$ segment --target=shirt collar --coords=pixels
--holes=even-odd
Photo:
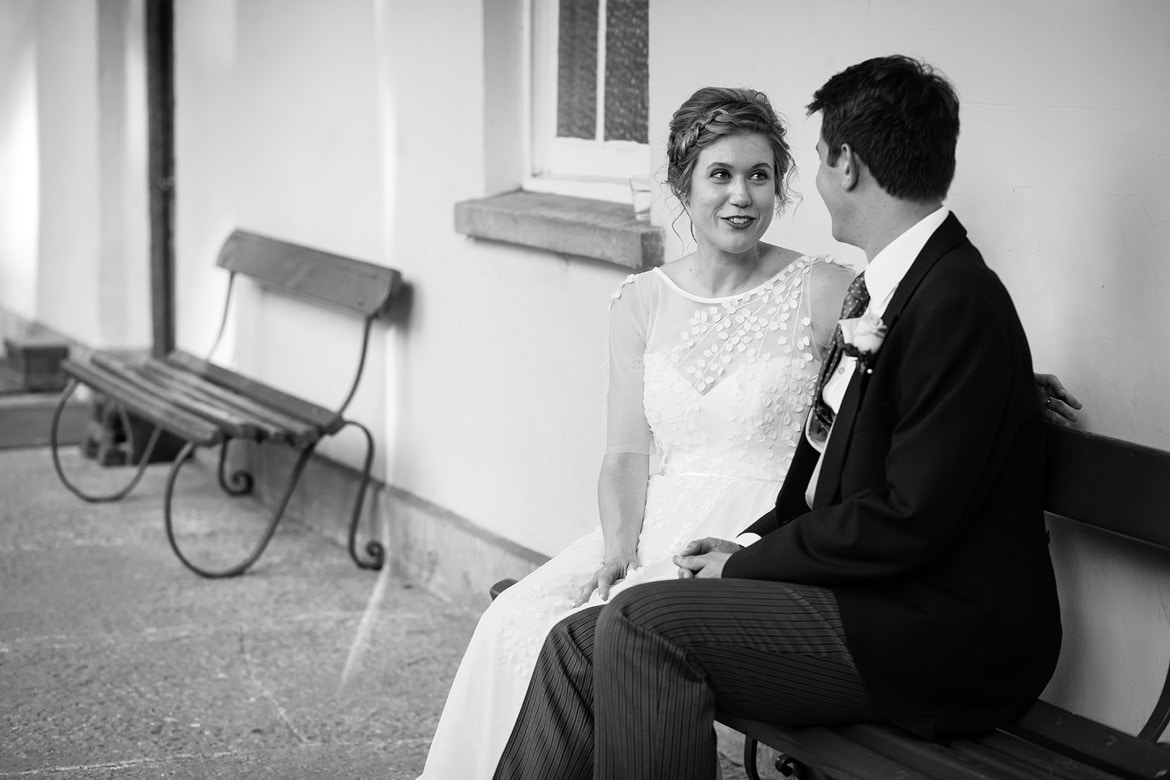
[[[925,217],[900,235],[879,252],[864,270],[865,278],[871,301],[869,310],[879,316],[883,314],[895,290],[931,236],[942,224],[950,213],[948,208],[943,206]]]

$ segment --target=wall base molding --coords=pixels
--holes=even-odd
[[[43,337],[59,341],[68,345],[71,355],[88,355],[93,351],[89,346],[58,331],[38,321],[30,320],[10,310],[0,307],[0,341],[7,339],[21,339],[33,337]]]
[[[479,527],[467,519],[396,486],[371,479],[357,536],[358,555],[363,556],[366,541],[377,538],[385,545],[388,563],[396,574],[444,598],[478,612],[489,603],[488,588],[502,578],[520,578],[547,560],[546,556]],[[348,541],[348,526],[360,477],[358,470],[320,455],[314,455],[290,501],[288,515],[345,547]],[[289,447],[247,445],[231,458],[238,463],[251,462],[257,496],[266,504],[274,504],[295,460],[295,452]]]

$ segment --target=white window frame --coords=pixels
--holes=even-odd
[[[598,23],[597,129],[594,140],[557,137],[557,95],[559,52],[559,0],[532,0],[528,7],[529,27],[532,33],[530,66],[527,70],[529,105],[531,120],[529,151],[523,189],[630,203],[629,178],[650,173],[650,145],[629,141],[604,141],[604,95],[606,0],[599,0]]]

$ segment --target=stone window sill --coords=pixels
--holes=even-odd
[[[457,203],[454,212],[456,231],[467,236],[538,248],[562,254],[595,259],[635,269],[655,268],[663,262],[663,233],[661,228],[635,219],[630,205],[540,192],[516,191]]]

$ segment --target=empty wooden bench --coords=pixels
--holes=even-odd
[[[87,502],[117,501],[129,494],[139,482],[163,430],[184,442],[170,469],[162,507],[168,541],[181,562],[200,576],[214,578],[241,575],[260,557],[273,535],[316,444],[350,425],[360,430],[367,440],[364,468],[350,519],[348,552],[360,568],[379,569],[386,556],[381,544],[371,539],[365,547],[366,561],[357,554],[357,531],[374,456],[374,439],[362,423],[343,417],[362,377],[373,322],[389,314],[391,303],[402,282],[397,270],[238,230],[228,236],[218,256],[217,265],[230,273],[219,330],[209,355],[214,355],[226,327],[237,276],[246,276],[262,288],[353,315],[363,321],[358,340],[356,322],[353,349],[358,358],[352,380],[337,409],[326,408],[178,349],[161,358],[131,357],[106,351],[67,360],[61,365],[69,381],[57,405],[52,423],[51,450],[56,472],[67,488]],[[228,445],[238,440],[291,448],[297,452],[296,460],[260,539],[241,563],[218,571],[196,565],[181,550],[174,533],[172,507],[178,473],[199,448],[219,448],[218,481],[225,494],[235,497],[252,492],[252,474],[242,470],[227,474]],[[58,451],[57,431],[61,411],[79,383],[85,385],[154,427],[133,475],[122,489],[110,494],[92,495],[78,488],[63,472]],[[266,339],[279,349],[279,334],[264,333]]]
[[[1170,669],[1165,677],[1149,684],[1162,686],[1162,693],[1142,730],[1135,737],[1043,701],[1036,702],[1020,719],[982,737],[940,745],[887,725],[861,724],[835,728],[783,726],[752,721],[720,712],[719,721],[745,734],[745,770],[751,780],[758,780],[757,741],[780,752],[776,767],[786,776],[797,778],[886,778],[904,780],[935,778],[962,780],[1057,778],[1069,780],[1099,780],[1105,778],[1170,778],[1170,745],[1157,743],[1170,720]],[[1170,550],[1170,452],[1047,424],[1046,511],[1159,550]]]

